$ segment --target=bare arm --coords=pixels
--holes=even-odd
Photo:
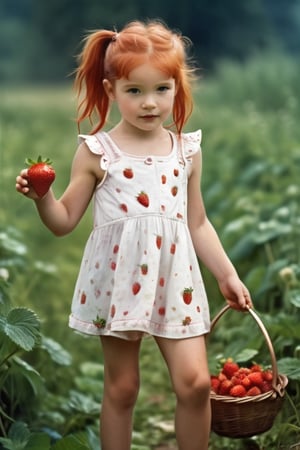
[[[236,270],[227,255],[214,228],[207,217],[200,189],[202,164],[201,155],[199,151],[193,158],[193,163],[192,172],[189,179],[188,190],[188,223],[196,253],[199,258],[217,279],[220,289],[230,306],[236,309],[244,309],[247,305],[252,306],[250,294],[245,286],[240,280]]]
[[[83,215],[91,199],[96,185],[103,178],[104,173],[100,168],[100,156],[92,154],[83,142],[78,148],[72,163],[70,182],[60,199],[56,199],[51,188],[46,195],[40,200],[28,183],[27,170],[22,170],[16,181],[16,187],[17,191],[34,200],[40,217],[43,222],[55,235],[60,236],[70,233],[78,223]]]

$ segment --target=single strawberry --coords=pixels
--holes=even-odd
[[[192,302],[192,296],[193,288],[189,287],[191,288],[184,288],[182,295],[184,303],[188,305]]]
[[[177,186],[173,186],[171,189],[171,194],[175,197],[176,196],[178,191],[178,187]]]
[[[224,364],[222,370],[225,375],[230,379],[239,369],[239,365],[232,360],[232,358],[228,358],[226,362]]]
[[[273,379],[273,375],[271,370],[267,370],[263,371],[263,379],[266,381],[271,382]]]
[[[183,319],[182,324],[183,326],[187,326],[191,324],[190,323],[192,322],[192,320],[190,316],[187,316]]]
[[[211,376],[211,388],[217,395],[218,393],[218,392],[220,384],[220,380],[215,376]]]
[[[172,243],[170,247],[170,253],[174,255],[176,251],[176,243]]]
[[[229,395],[235,397],[242,397],[246,395],[246,390],[244,386],[240,385],[236,385],[232,387],[229,392]]]
[[[96,320],[93,320],[93,324],[98,328],[100,329],[105,328],[106,324],[106,320],[104,318],[100,318],[97,314],[97,316]]]
[[[161,180],[162,184],[166,184],[167,179],[166,175],[162,174],[164,175],[161,175]]]
[[[252,385],[257,386],[259,387],[263,382],[264,381],[263,377],[262,372],[251,372],[248,376],[249,380],[251,381]]]
[[[251,372],[261,372],[262,370],[262,369],[261,365],[254,363],[250,368]]]
[[[159,281],[159,285],[162,287],[164,287],[165,283],[165,281],[164,277],[160,277]]]
[[[158,310],[159,315],[164,316],[166,312],[165,307],[160,307]]]
[[[265,393],[271,391],[273,388],[272,383],[269,381],[265,381],[260,385],[259,389],[260,389],[262,393]]]
[[[219,389],[219,394],[222,395],[228,395],[230,391],[233,386],[230,380],[226,379],[225,380],[221,382]]]
[[[128,208],[126,204],[122,203],[121,205],[120,203],[120,209],[126,213],[128,212]]]
[[[158,249],[160,249],[162,245],[162,236],[158,235],[156,237],[156,245]]]
[[[246,394],[248,396],[254,396],[259,395],[261,394],[261,390],[256,386],[254,386],[248,390]]]
[[[149,206],[149,198],[147,194],[143,191],[142,191],[138,194],[137,199],[138,201],[142,206],[147,207]]]
[[[132,289],[132,293],[135,295],[137,295],[141,288],[141,287],[140,283],[136,282],[134,284],[133,282]]]
[[[36,193],[40,198],[44,196],[48,191],[56,176],[55,171],[51,165],[52,163],[49,158],[43,160],[41,156],[38,156],[37,160],[35,161],[29,158],[24,162],[29,166],[28,173],[28,180],[30,184]]]
[[[130,168],[125,168],[123,171],[124,178],[125,177],[129,179],[133,178],[134,174],[132,169]]]
[[[241,384],[247,389],[250,388],[251,384],[252,384],[251,381],[247,375],[241,380]]]
[[[145,275],[148,273],[148,265],[144,263],[145,264],[141,264],[140,266],[141,272],[144,276]]]
[[[111,268],[114,272],[116,269],[116,262],[114,261],[112,261],[110,265]]]

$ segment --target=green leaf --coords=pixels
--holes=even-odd
[[[29,439],[30,433],[26,424],[22,422],[14,422],[11,426],[8,433],[8,438],[0,438],[0,441],[4,448],[8,450],[24,450],[27,443]]]
[[[88,443],[88,439],[86,434],[84,433],[77,433],[79,434],[67,436],[60,440],[56,442],[54,446],[53,445],[52,450],[92,450]]]
[[[254,357],[258,354],[258,350],[246,348],[236,355],[235,359],[238,363],[247,362],[253,360]]]
[[[10,370],[13,375],[16,375],[29,383],[32,389],[34,394],[36,395],[41,392],[44,386],[44,381],[38,371],[32,367],[32,366],[22,359],[15,356],[13,359],[13,362],[11,366],[11,370]]]
[[[42,336],[41,347],[43,349],[48,353],[53,361],[60,365],[66,366],[70,365],[72,361],[72,357],[70,353],[62,347],[59,343],[48,337]]]
[[[78,392],[77,391],[71,390],[70,395],[70,405],[72,409],[78,412],[89,415],[98,415],[99,413],[100,408],[100,404],[96,402],[91,398]]]
[[[297,358],[286,357],[288,358],[283,358],[277,361],[278,369],[279,373],[285,374],[287,377],[293,380],[300,381],[300,360]]]
[[[0,325],[0,329],[2,328],[4,332],[13,342],[24,350],[29,351],[33,349],[36,344],[38,339],[40,336],[40,323],[38,318],[36,314],[32,311],[26,308],[15,308],[10,310],[6,318],[1,317]]]
[[[300,291],[299,289],[295,289],[288,292],[288,298],[291,303],[298,308],[300,308]]]
[[[50,448],[50,438],[47,434],[43,433],[34,433],[30,435],[30,436],[26,446],[25,446],[24,450],[49,450]]]

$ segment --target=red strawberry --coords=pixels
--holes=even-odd
[[[211,387],[213,391],[217,394],[219,389],[220,384],[220,380],[215,376],[211,376]]]
[[[51,165],[51,161],[49,158],[43,159],[40,155],[36,162],[30,158],[26,159],[26,163],[29,167],[28,172],[28,180],[30,184],[33,188],[36,193],[39,197],[43,197],[48,191],[56,176],[55,171]]]
[[[239,366],[230,358],[224,363],[222,371],[229,379],[239,370]]]
[[[268,381],[264,381],[260,386],[261,387],[259,387],[262,393],[264,393],[268,392],[273,389],[272,383]]]
[[[124,178],[125,177],[129,179],[133,178],[134,174],[132,169],[130,168],[125,168],[123,171]]]
[[[162,287],[164,287],[165,281],[164,277],[160,277],[159,281],[159,285]]]
[[[158,249],[160,249],[162,244],[162,236],[158,235],[156,237],[156,245]]]
[[[101,328],[105,328],[106,324],[106,320],[104,318],[100,318],[97,314],[97,316],[96,320],[93,320],[93,324],[98,328],[101,329]]]
[[[262,370],[262,369],[261,365],[257,364],[253,364],[250,368],[251,372],[261,372]]]
[[[148,273],[148,265],[144,263],[145,264],[143,264],[139,267],[141,268],[141,272],[144,276],[145,275]]]
[[[149,198],[147,194],[143,191],[142,191],[138,194],[137,199],[138,201],[142,206],[147,207],[149,206]]]
[[[162,184],[166,184],[167,179],[166,175],[162,174],[164,175],[161,175],[161,180]]]
[[[192,300],[192,296],[193,288],[189,287],[191,288],[184,288],[183,292],[182,294],[184,303],[188,305],[190,304]]]
[[[271,370],[265,370],[263,373],[263,379],[266,381],[271,382],[273,379],[273,375]]]
[[[166,313],[165,308],[166,307],[160,307],[158,310],[159,315],[163,315],[161,316],[165,315],[165,311]]]
[[[225,380],[221,382],[219,389],[219,394],[222,395],[228,395],[232,387],[233,387],[231,381],[227,379],[225,379]]]
[[[256,386],[254,386],[248,390],[246,395],[249,396],[254,396],[259,395],[261,394],[261,390]]]
[[[116,262],[112,261],[110,265],[111,268],[114,272],[116,268]]]
[[[178,177],[179,174],[179,170],[178,169],[174,169],[174,171],[173,172],[175,177]]]
[[[128,212],[128,208],[126,204],[122,203],[121,205],[120,203],[120,209],[126,213]]]
[[[240,385],[236,385],[232,387],[229,392],[229,395],[235,397],[242,397],[246,395],[246,390],[244,386]]]
[[[140,283],[136,282],[134,284],[133,282],[132,289],[132,293],[135,295],[137,295],[141,288],[141,287]]]
[[[263,377],[262,372],[251,372],[248,376],[249,380],[251,381],[252,385],[257,386],[263,385],[262,384],[264,380],[263,379]]]
[[[170,253],[174,255],[176,251],[176,243],[172,243],[170,247]]]
[[[173,186],[171,189],[171,194],[175,197],[176,196],[178,191],[178,187],[177,186]]]

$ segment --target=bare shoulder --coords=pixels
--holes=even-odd
[[[100,164],[101,160],[101,156],[96,154],[92,153],[86,143],[82,142],[78,147],[75,154],[72,165],[72,173],[80,172],[94,177],[99,183],[103,179],[105,172],[101,169]]]

